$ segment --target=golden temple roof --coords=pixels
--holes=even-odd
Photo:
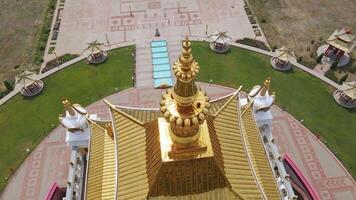
[[[112,141],[116,143],[118,154],[116,158],[119,165],[116,170],[120,176],[116,179],[116,194],[118,199],[197,199],[205,197],[224,199],[280,199],[279,193],[261,141],[260,134],[254,120],[251,109],[242,116],[238,102],[237,93],[217,101],[221,106],[216,107],[216,116],[212,115],[208,116],[206,124],[208,129],[214,156],[171,162],[162,161],[159,134],[159,118],[154,120],[143,123],[133,117],[128,115],[121,109],[109,104],[113,119],[115,137]],[[212,173],[215,169],[215,176],[211,181],[219,184],[204,190],[199,187],[195,189],[193,185],[183,188],[187,180],[180,179],[182,185],[176,183],[174,189],[169,187],[169,180],[182,178],[190,173],[192,177],[199,172],[197,177],[204,177],[204,173]],[[90,171],[95,165],[90,157],[87,190],[91,191],[89,186],[93,178],[100,186],[104,181],[105,177],[101,174],[99,179],[90,177]],[[114,184],[106,184],[100,191],[108,191]],[[115,177],[117,172],[111,171],[109,177]],[[109,139],[105,131],[101,128],[102,134]],[[100,147],[103,143],[96,147],[102,150],[107,148]],[[174,176],[166,176],[175,171]],[[98,168],[99,172],[104,168]],[[221,178],[219,182],[217,176]],[[102,181],[98,181],[101,177]]]
[[[281,198],[261,139],[261,135],[255,121],[253,113],[249,108],[242,116],[239,101],[240,87],[235,93],[210,103],[206,93],[198,88],[187,93],[180,93],[181,89],[188,85],[195,88],[194,78],[186,76],[177,79],[184,85],[175,84],[176,89],[171,89],[162,94],[161,109],[162,115],[155,109],[136,109],[115,106],[106,101],[111,111],[113,130],[113,138],[108,135],[105,129],[90,122],[92,129],[89,152],[89,160],[87,186],[87,198],[91,195],[95,198],[100,199],[104,197],[129,200],[144,199],[241,199],[272,200]],[[195,62],[190,53],[190,42],[186,40],[183,44],[183,51],[180,62],[185,62],[184,70],[191,69],[191,64]]]
[[[252,162],[253,168],[257,176],[258,183],[264,192],[264,195],[269,199],[279,199],[280,195],[277,188],[276,189],[276,184],[270,165],[265,163],[269,163],[263,144],[260,132],[254,118],[253,109],[251,105],[247,110],[242,117],[242,122],[245,141],[245,144],[251,160]]]

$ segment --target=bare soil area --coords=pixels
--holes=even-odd
[[[313,66],[316,62],[316,50],[332,33],[337,28],[351,28],[355,34],[356,32],[356,0],[246,0],[253,13],[257,18],[272,48],[273,47],[277,47],[286,46],[294,50],[299,59],[302,57],[301,61],[309,66]]]
[[[1,86],[3,81],[13,77],[20,72],[25,69],[31,68],[30,64],[31,64],[34,56],[39,31],[42,25],[45,12],[47,8],[48,0],[0,0],[0,58],[0,84]]]

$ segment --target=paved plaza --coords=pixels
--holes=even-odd
[[[201,37],[206,35],[206,30],[209,35],[217,30],[224,31],[235,40],[247,37],[265,41],[264,35],[256,37],[252,26],[244,9],[244,0],[238,0],[162,0],[76,0],[66,0],[64,4],[64,10],[60,14],[61,23],[55,50],[58,55],[69,53],[74,53],[81,54],[83,50],[87,47],[87,42],[97,40],[106,44],[108,39],[111,44],[115,44],[128,41],[137,40],[151,40],[155,38],[154,35],[157,28],[161,36],[160,38],[181,37],[184,35],[197,36]],[[52,54],[44,56],[46,60],[53,59]]]
[[[356,200],[356,184],[352,177],[335,157],[316,137],[301,124],[287,113],[275,106],[272,109],[274,117],[273,124],[273,133],[281,153],[288,153],[299,167],[309,181],[315,188],[321,198],[325,200]],[[13,200],[17,199],[26,200],[34,200],[43,199],[52,183],[57,182],[60,186],[65,186],[68,173],[70,157],[70,150],[64,142],[65,136],[65,129],[60,126],[51,132],[31,154],[25,161],[10,180],[0,199],[3,200]],[[158,104],[162,90],[155,90],[151,88],[132,88],[104,98],[116,105],[135,107],[144,107],[153,108],[158,107]],[[224,87],[205,83],[199,83],[200,86],[204,88],[213,99],[232,93],[234,89]],[[108,107],[101,100],[87,107],[88,111],[92,114],[96,114],[102,119],[110,119]]]

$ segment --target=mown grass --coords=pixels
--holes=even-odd
[[[352,110],[344,109],[335,102],[332,96],[332,89],[317,78],[298,70],[286,73],[276,71],[270,66],[269,57],[246,50],[232,47],[230,52],[226,54],[214,54],[208,47],[206,43],[198,42],[194,42],[192,46],[194,58],[199,61],[201,68],[198,78],[200,81],[207,82],[212,78],[214,83],[234,87],[242,85],[244,90],[251,89],[254,85],[261,84],[268,76],[272,76],[272,83],[271,87],[272,91],[276,92],[276,103],[280,106],[285,106],[286,110],[298,120],[304,119],[303,124],[314,133],[320,134],[322,138],[326,140],[329,147],[346,166],[354,177],[356,176],[356,160],[354,154],[354,150],[356,147],[356,109]]]
[[[71,66],[44,79],[45,87],[41,94],[33,98],[25,98],[21,95],[17,95],[0,107],[0,192],[6,183],[5,178],[9,176],[11,169],[15,170],[27,156],[26,148],[34,149],[43,138],[54,128],[59,124],[58,119],[58,115],[63,112],[63,107],[60,100],[63,95],[73,102],[78,103],[85,106],[111,94],[115,93],[116,89],[121,90],[132,86],[132,81],[133,59],[131,55],[134,47],[126,47],[118,49],[109,52],[109,58],[106,63],[94,66],[85,64],[85,61],[81,61]]]

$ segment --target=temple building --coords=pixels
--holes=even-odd
[[[345,54],[350,54],[356,45],[355,35],[353,35],[350,29],[342,29],[338,30],[338,29],[333,32],[333,34],[325,41],[328,45],[323,55],[333,60],[338,62],[344,55]],[[348,61],[348,59],[346,63],[347,65]]]
[[[111,112],[112,121],[102,121],[93,116],[88,115],[80,106],[64,102],[67,119],[78,118],[67,124],[62,116],[63,123],[68,129],[67,135],[74,134],[84,135],[89,128],[89,138],[87,146],[72,148],[74,153],[81,149],[83,160],[87,161],[83,168],[85,176],[81,175],[82,179],[76,179],[81,184],[73,190],[67,191],[67,199],[84,199],[91,200],[106,199],[129,200],[150,199],[155,200],[172,199],[219,199],[258,200],[297,199],[289,181],[289,176],[285,170],[271,131],[272,115],[270,109],[274,101],[274,96],[269,90],[271,79],[267,79],[263,85],[254,87],[249,95],[242,92],[241,87],[230,95],[211,101],[207,93],[195,84],[195,79],[201,69],[191,52],[191,42],[186,38],[182,44],[183,48],[180,57],[174,64],[172,69],[177,79],[175,85],[163,92],[159,104],[159,109],[142,109],[117,106],[105,101]],[[71,169],[68,185],[73,186],[73,175],[79,170]],[[67,140],[68,144],[76,138],[72,137]],[[86,122],[80,121],[84,117]]]

